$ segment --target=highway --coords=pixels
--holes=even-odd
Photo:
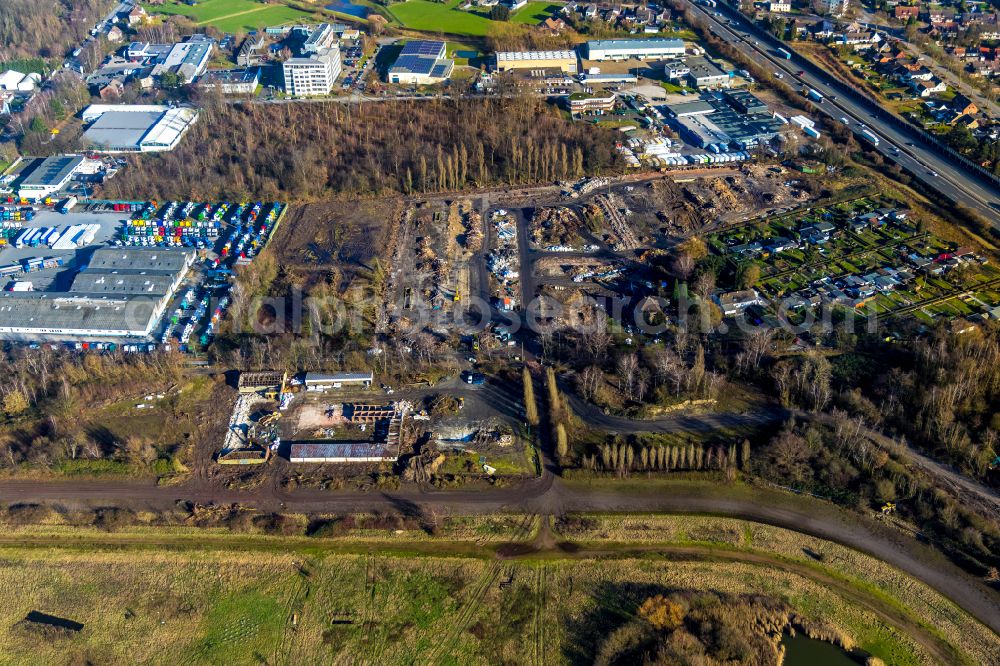
[[[922,143],[920,130],[889,120],[889,112],[882,110],[873,115],[868,103],[855,98],[844,84],[792,51],[793,56],[790,60],[777,55],[777,46],[792,50],[749,22],[746,18],[719,2],[718,8],[708,8],[689,3],[695,13],[705,18],[714,34],[750,59],[782,75],[782,79],[796,88],[806,87],[816,89],[825,99],[815,107],[838,122],[845,117],[850,128],[857,136],[864,129],[870,130],[881,140],[876,148],[887,160],[896,163],[927,187],[954,202],[969,207],[1000,228],[1000,188],[985,175],[978,172],[932,145]]]

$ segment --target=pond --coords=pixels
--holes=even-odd
[[[811,638],[798,631],[794,637],[787,634],[783,637],[782,644],[786,648],[784,666],[858,666],[858,662],[852,659],[850,655],[841,648],[831,643]]]
[[[354,3],[350,0],[334,0],[324,7],[329,10],[360,18],[366,18],[370,12],[370,8],[364,5]]]

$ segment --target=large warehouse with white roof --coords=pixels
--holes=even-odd
[[[89,107],[82,114],[84,121],[92,118],[92,123],[83,134],[83,142],[86,147],[96,152],[114,153],[131,152],[156,152],[169,151],[176,147],[198,117],[198,110],[193,108],[140,105],[100,105],[100,108]]]
[[[588,41],[586,45],[587,59],[595,61],[626,60],[633,58],[641,60],[681,56],[685,55],[685,45],[682,39],[654,38],[647,39],[617,39]]]
[[[535,51],[501,52],[496,53],[496,70],[502,72],[517,69],[558,69],[567,73],[577,73],[577,57],[574,51],[568,50],[558,51]]]

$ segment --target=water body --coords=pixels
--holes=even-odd
[[[858,662],[853,659],[841,648],[831,643],[811,638],[798,631],[794,637],[787,634],[783,637],[782,643],[786,648],[784,666],[858,666]]]
[[[364,5],[354,3],[350,0],[334,0],[324,7],[332,11],[336,11],[344,14],[361,18],[366,18],[370,12],[370,8]]]

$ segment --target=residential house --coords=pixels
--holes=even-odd
[[[0,90],[20,92],[31,92],[35,90],[41,82],[41,76],[35,72],[23,73],[14,70],[8,70],[0,76]]]
[[[129,26],[132,26],[146,21],[148,16],[146,11],[140,4],[135,4],[127,14],[126,19]]]
[[[749,308],[755,306],[764,306],[765,302],[757,291],[752,289],[744,290],[720,294],[716,297],[716,301],[722,311],[724,316],[733,316],[743,312]]]
[[[124,38],[124,34],[122,30],[116,25],[110,28],[106,34],[107,40],[112,43],[118,43],[122,42]]]
[[[850,46],[856,51],[867,50],[879,46],[883,41],[882,36],[876,31],[850,31],[834,38],[834,42]]]
[[[925,98],[947,91],[947,85],[942,81],[936,78],[929,80],[918,80],[911,82],[911,86],[918,97]]]
[[[953,112],[960,115],[976,115],[979,111],[978,106],[969,98],[961,94],[957,94],[948,105]]]
[[[98,95],[103,101],[115,101],[120,99],[124,93],[124,84],[120,78],[114,78],[105,85],[100,88]]]
[[[559,18],[549,17],[542,24],[543,28],[555,35],[561,34],[566,28],[566,24],[564,20]]]
[[[897,20],[906,22],[912,19],[914,20],[918,18],[920,11],[919,5],[897,5],[894,9],[894,15]]]

